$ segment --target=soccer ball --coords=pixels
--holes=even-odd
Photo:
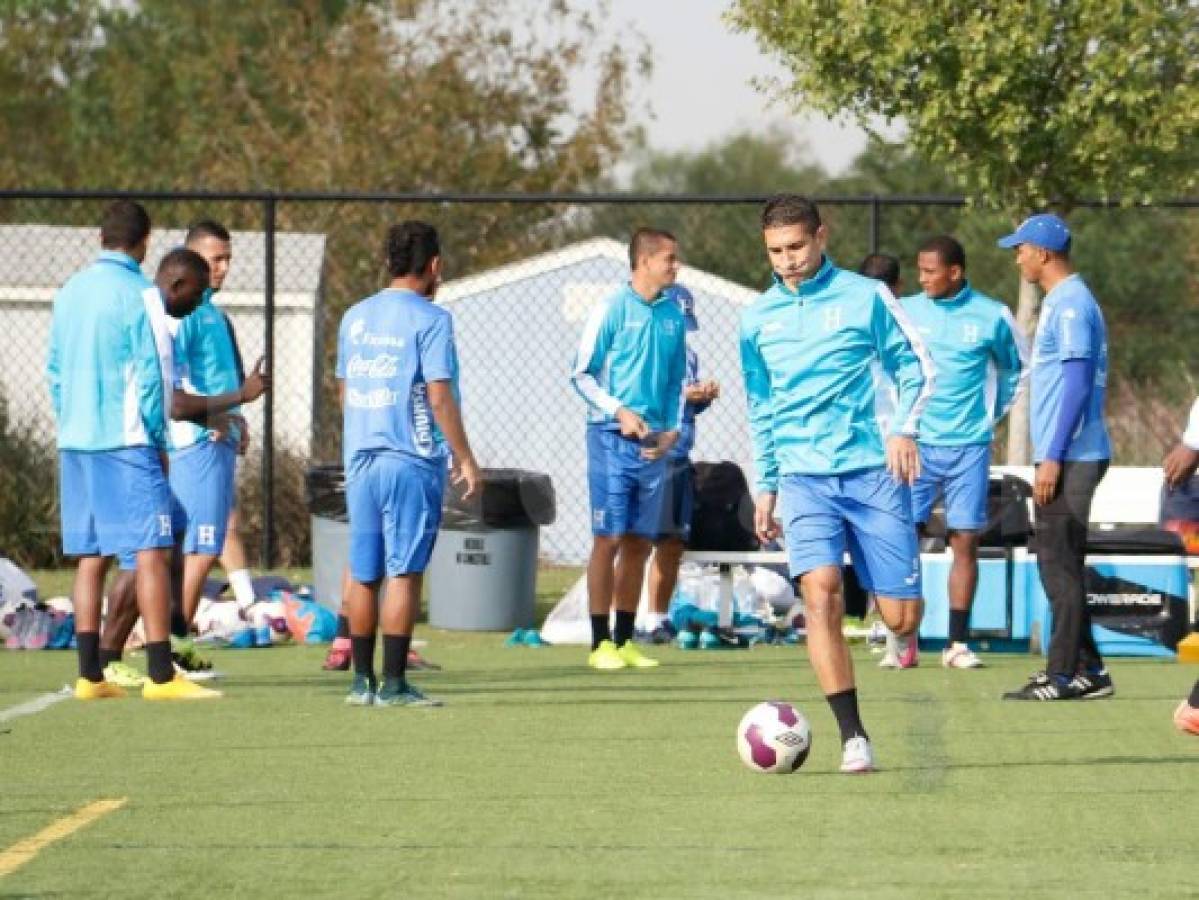
[[[767,701],[754,706],[742,718],[737,730],[737,748],[742,761],[751,770],[762,773],[789,774],[800,768],[808,756],[811,746],[811,733],[808,721],[801,712],[789,704],[778,701]]]

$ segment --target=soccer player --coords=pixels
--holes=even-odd
[[[145,296],[149,283],[141,272],[151,228],[146,209],[131,201],[118,200],[105,210],[100,229],[102,251],[96,262],[70,278],[55,297],[47,373],[58,429],[57,441],[60,452],[60,500],[64,554],[79,557],[73,595],[80,674],[75,687],[75,697],[85,700],[122,697],[125,690],[103,678],[99,652],[99,624],[104,579],[111,556],[129,552],[135,557],[138,602],[145,622],[149,678],[141,689],[145,700],[199,699],[218,696],[175,675],[169,650],[169,555],[173,540],[170,492],[164,469],[167,422],[166,396]]]
[[[215,295],[221,290],[230,269],[233,255],[231,234],[223,225],[211,219],[203,219],[191,225],[186,236],[186,246],[207,260],[211,273],[211,292]],[[226,574],[237,605],[243,616],[256,599],[246,551],[239,529],[240,522],[235,493],[226,526],[225,541],[219,559]],[[231,319],[226,311],[221,310],[231,343],[239,385],[244,384],[246,377],[243,360]],[[244,456],[249,448],[249,429],[244,417],[237,415],[235,421],[239,436],[237,455]]]
[[[998,240],[999,247],[1013,249],[1022,279],[1039,285],[1045,294],[1036,331],[1030,381],[1030,418],[1035,467],[1034,487],[1038,570],[1053,613],[1046,672],[1035,674],[1022,688],[1003,694],[1008,700],[1049,701],[1110,697],[1115,690],[1093,637],[1085,587],[1085,560],[1088,526],[1092,497],[1109,464],[1111,448],[1104,415],[1108,362],[1107,332],[1102,312],[1084,280],[1074,272],[1070,258],[1071,234],[1065,222],[1052,213],[1030,216],[1012,234]]]
[[[571,377],[574,387],[588,403],[587,456],[593,543],[586,571],[593,646],[587,664],[598,670],[656,667],[659,662],[644,655],[632,641],[635,618],[651,544],[670,530],[670,452],[679,439],[686,368],[685,320],[681,307],[666,289],[674,284],[680,264],[677,239],[662,229],[640,228],[633,233],[629,248],[631,279],[620,290],[596,306],[586,323]],[[609,618],[615,605],[615,627],[610,631]]]
[[[236,412],[240,405],[256,400],[271,387],[271,376],[262,370],[262,360],[248,377],[243,374],[231,331],[222,312],[212,303],[213,292],[223,285],[231,257],[229,232],[217,223],[205,219],[190,228],[184,243],[191,255],[199,257],[216,276],[206,287],[199,306],[181,322],[167,323],[172,337],[175,365],[170,382],[170,412],[173,422],[169,431],[171,454],[170,485],[185,519],[179,525],[185,557],[175,579],[176,607],[171,626],[177,638],[185,639],[195,615],[205,580],[223,546],[225,531],[235,499],[234,460],[248,436],[242,431],[245,419]],[[128,573],[128,560],[122,560],[122,570],[109,592],[109,610],[103,633],[101,653],[109,679],[134,686],[141,674],[121,660],[122,651],[137,620],[137,607]],[[192,680],[211,678],[211,666],[199,658],[189,641],[181,640],[172,660]]]
[[[649,570],[648,589],[651,640],[655,643],[669,643],[676,634],[668,617],[669,604],[675,588],[684,545],[689,536],[694,497],[693,470],[689,456],[695,442],[695,421],[697,415],[707,410],[720,393],[719,385],[715,380],[700,380],[698,355],[688,340],[686,348],[686,372],[684,380],[684,407],[679,439],[668,454],[670,490],[666,533],[655,542]],[[669,290],[683,310],[687,335],[699,331],[693,294],[684,286],[676,283]]]
[[[829,234],[814,203],[802,196],[784,194],[767,201],[760,219],[775,284],[741,313],[740,345],[757,473],[755,528],[763,543],[784,535],[792,577],[797,579],[804,601],[809,655],[819,683],[839,725],[843,750],[841,770],[850,774],[874,769],[873,750],[861,720],[850,652],[842,632],[843,607],[842,564],[847,549],[862,587],[873,592],[884,622],[901,637],[915,633],[921,617],[920,565],[909,488],[920,472],[915,430],[932,389],[932,365],[922,342],[890,291],[881,283],[838,268],[824,255]],[[878,357],[897,385],[898,409],[885,440],[875,418],[873,362]],[[783,523],[775,519],[776,503]]]
[[[943,234],[926,240],[917,251],[917,271],[922,293],[905,298],[901,305],[924,339],[937,373],[937,387],[919,422],[920,477],[912,488],[913,518],[918,529],[924,529],[938,494],[944,494],[948,542],[954,558],[948,580],[949,606],[948,646],[942,652],[942,665],[951,668],[977,668],[983,664],[967,643],[969,617],[978,581],[978,543],[987,518],[987,495],[994,424],[1007,413],[1027,381],[1027,346],[1007,306],[975,290],[966,279],[966,255],[960,242]],[[882,662],[900,668],[912,655],[901,653],[886,656]]]
[[[1174,490],[1185,484],[1194,474],[1199,464],[1199,398],[1192,406],[1186,428],[1179,443],[1168,453],[1163,461],[1163,472],[1167,490]],[[1199,681],[1197,679],[1188,698],[1181,701],[1174,713],[1173,720],[1177,729],[1199,736]]]
[[[343,316],[339,330],[336,372],[344,415],[343,449],[350,530],[350,586],[348,602],[354,674],[348,705],[441,706],[406,680],[406,665],[419,606],[422,581],[437,536],[449,456],[453,483],[462,486],[464,499],[473,496],[481,486],[481,473],[468,442],[457,399],[457,360],[450,312],[432,302],[442,274],[441,247],[436,229],[421,221],[405,221],[389,229],[386,250],[391,282],[386,289],[353,305]],[[383,683],[379,686],[374,666],[376,634],[381,625],[383,640]],[[381,610],[375,599],[385,576]]]
[[[234,344],[224,315],[216,306],[211,288],[195,312],[181,322],[175,337],[175,350],[182,392],[209,399],[210,409],[228,411],[230,423],[224,435],[207,426],[178,420],[172,423],[170,485],[188,520],[182,546],[184,556],[181,601],[183,618],[189,628],[196,614],[204,582],[223,550],[229,517],[235,501],[235,463],[242,437],[238,413],[240,405],[258,400],[272,385],[261,358],[243,383]],[[184,243],[198,252],[207,242],[228,245],[228,232],[214,223],[203,222],[191,227]],[[227,254],[222,268],[227,271]]]

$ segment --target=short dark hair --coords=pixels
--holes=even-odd
[[[763,207],[761,215],[761,225],[763,229],[796,225],[801,225],[809,232],[813,234],[822,226],[822,219],[815,203],[805,196],[794,194],[780,194],[769,198]]]
[[[858,269],[859,274],[885,283],[893,292],[896,288],[900,278],[900,260],[892,255],[877,253],[871,253],[864,258]]]
[[[189,245],[196,241],[206,237],[214,238],[227,243],[231,242],[230,232],[220,223],[212,219],[201,219],[189,225],[185,238],[185,245]]]
[[[135,201],[124,199],[113,201],[105,210],[101,220],[100,230],[102,247],[106,249],[119,250],[127,250],[136,247],[149,235],[151,228],[151,220],[145,208]]]
[[[629,256],[630,268],[635,269],[638,261],[642,256],[649,255],[655,252],[661,242],[666,241],[677,243],[677,239],[674,234],[663,229],[647,227],[639,227],[634,231],[629,244]]]
[[[944,265],[951,266],[956,265],[961,267],[964,273],[966,266],[966,257],[963,245],[950,235],[938,235],[927,239],[919,246],[918,253],[936,253]]]
[[[387,235],[386,252],[389,273],[394,278],[423,274],[433,259],[440,256],[440,244],[437,231],[433,226],[419,220],[406,220],[390,227]]]
[[[197,278],[203,288],[207,287],[210,281],[210,268],[206,260],[199,254],[185,247],[176,247],[164,255],[160,261],[157,270],[160,275],[174,270],[193,275]]]

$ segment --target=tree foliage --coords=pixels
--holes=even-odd
[[[1190,0],[1055,0],[1032,4],[985,0],[976,3],[847,0],[736,0],[729,16],[736,28],[756,33],[762,48],[783,61],[792,81],[778,93],[832,115],[847,113],[868,127],[873,116],[906,122],[909,144],[925,160],[944,166],[972,196],[1018,216],[1052,202],[1068,205],[1081,197],[1098,195],[1137,200],[1188,190],[1196,186],[1194,135],[1199,132],[1199,8]]]
[[[501,16],[489,0],[361,2],[350,0],[211,0],[207,2],[67,0],[27,3],[9,1],[0,8],[0,139],[8,150],[0,161],[0,182],[24,186],[132,188],[438,190],[573,190],[603,174],[628,139],[627,87],[641,62],[619,43],[599,44],[595,20],[561,0],[545,5],[510,0]],[[568,76],[589,59],[599,65],[599,89],[590,108],[578,113],[569,106]],[[518,31],[506,23],[537,15],[537,27]]]

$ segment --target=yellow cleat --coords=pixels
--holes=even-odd
[[[599,670],[616,670],[626,668],[628,664],[611,640],[605,640],[588,656],[588,665],[592,668]]]
[[[142,690],[143,699],[150,700],[197,700],[216,699],[224,696],[221,691],[210,689],[190,681],[177,673],[171,681],[160,684],[147,679]]]
[[[658,660],[645,656],[631,639],[625,643],[616,651],[627,667],[636,668],[647,668],[658,667],[660,664]]]
[[[81,700],[114,699],[124,698],[127,694],[122,688],[108,681],[93,682],[80,676],[76,682],[74,692],[75,698]]]

